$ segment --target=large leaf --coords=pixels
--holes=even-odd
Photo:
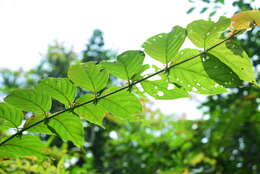
[[[218,21],[218,22],[209,21],[203,20],[198,20],[194,21],[187,26],[187,30],[189,39],[198,47],[201,48],[208,48],[214,45],[219,42],[219,39],[224,30],[230,25],[230,19],[229,19],[225,17],[220,17]]]
[[[24,115],[23,114],[21,111],[10,105],[6,103],[0,103],[0,121],[1,119],[4,123],[0,126],[3,126],[7,128],[18,128],[18,127],[21,123]]]
[[[43,122],[38,125],[31,128],[26,131],[33,132],[50,134],[54,134],[58,135],[61,139],[65,140],[69,140],[73,142],[76,146],[82,146],[84,141],[83,133],[83,129],[82,122],[79,117],[71,113],[67,112],[62,114],[51,119],[46,123]],[[36,122],[45,118],[44,117],[43,115],[37,115],[32,117],[26,122],[24,127],[27,127]]]
[[[100,65],[96,65],[95,62],[87,62],[87,63],[75,65],[70,66],[68,73],[68,75],[69,79],[73,81],[75,84],[75,85],[87,90],[94,92],[97,92],[103,89],[106,85],[108,81],[109,75],[107,71],[103,69]]]
[[[103,61],[102,66],[106,69],[112,74],[122,79],[127,80],[131,80],[133,76],[134,75],[139,73],[143,68],[143,63],[145,55],[142,51],[129,50],[131,51],[127,51],[119,55],[116,62],[104,62]]]
[[[170,70],[170,80],[185,88],[186,90],[191,91],[202,94],[217,94],[222,93],[228,91],[224,87],[228,87],[237,86],[240,82],[236,75],[228,67],[213,56],[208,56],[206,57],[199,57],[191,60],[182,64],[176,66]],[[199,53],[199,51],[194,49],[185,49],[179,52],[177,63]]]
[[[62,103],[67,107],[71,106],[72,102],[73,103],[75,95],[76,95],[76,87],[66,78],[49,78],[41,80],[38,84],[37,83],[36,89],[41,91],[52,97]]]
[[[16,107],[24,111],[39,113],[44,113],[49,111],[51,107],[51,100],[50,96],[46,95],[43,93],[34,89],[19,89],[14,91],[10,94],[4,99],[7,103],[11,104]]]
[[[102,123],[103,120],[105,115],[105,111],[100,107],[99,106],[92,103],[88,103],[90,104],[87,104],[75,109],[74,111],[80,116],[86,120],[90,122],[98,125],[102,127],[104,127]],[[80,104],[90,100],[94,98],[94,95],[90,94],[86,94],[77,99],[76,102],[78,104]]]
[[[132,94],[127,91],[121,91],[114,94],[104,98],[99,101],[98,102],[98,106],[100,106],[104,108],[104,110],[111,113],[119,119],[123,120],[126,119],[133,120],[137,119],[135,117],[142,112],[142,106],[138,99]],[[105,94],[113,91],[117,89],[116,87],[113,87],[108,90],[107,90]]]
[[[250,10],[246,11],[243,11],[236,14],[231,18],[232,22],[232,29],[235,30],[241,30],[250,28],[255,25],[260,26],[260,10]]]
[[[48,125],[54,129],[62,139],[71,141],[77,146],[82,146],[84,142],[83,129],[82,122],[79,117],[78,117],[71,113],[64,113],[54,118],[49,121]]]
[[[146,41],[144,43],[142,46],[147,54],[153,58],[165,64],[169,63],[176,55],[178,51],[182,45],[185,39],[187,34],[185,29],[179,26],[175,26],[170,33],[162,33],[154,36],[150,38]]]
[[[170,84],[166,81],[168,80],[159,80],[151,81],[147,80],[147,81],[142,82],[142,86],[145,91],[146,92],[150,95],[154,97],[156,99],[175,99],[179,98],[188,97],[190,96],[186,91],[172,84]]]
[[[218,59],[229,67],[238,75],[240,79],[249,82],[255,82],[254,74],[251,60],[248,57],[245,51],[241,48],[234,42],[230,41],[225,44],[223,44],[209,51],[209,53],[213,55],[218,58]]]
[[[35,156],[41,158],[43,157],[43,149],[45,146],[40,140],[38,136],[28,135],[24,135],[21,137],[16,137],[12,139],[4,144],[0,146],[0,157],[10,157],[17,158],[27,156]]]

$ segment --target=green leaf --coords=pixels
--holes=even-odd
[[[49,78],[41,80],[38,84],[37,83],[36,89],[41,91],[57,100],[62,103],[67,107],[71,106],[72,102],[73,103],[75,95],[76,95],[76,87],[66,78]]]
[[[100,107],[99,106],[92,103],[88,103],[90,104],[87,104],[73,110],[77,113],[77,114],[86,120],[90,122],[98,125],[104,128],[102,121],[103,121],[105,115],[105,111]],[[76,100],[76,103],[79,104],[83,103],[92,99],[94,99],[94,95],[90,94],[87,94],[82,96]]]
[[[22,120],[24,116],[22,112],[14,107],[6,103],[0,103],[0,120],[4,121],[3,122],[3,125],[0,126],[5,126],[7,128],[18,128],[18,127],[22,122]]]
[[[137,115],[141,113],[142,111],[142,106],[138,99],[132,94],[127,91],[121,91],[119,92],[99,100],[97,104],[99,106],[103,108],[104,108],[104,110],[111,113],[119,119],[124,120],[124,119],[135,120]],[[119,88],[115,87],[112,87],[103,94],[105,94],[111,92]]]
[[[240,81],[234,73],[224,64],[217,59],[212,56],[205,57],[199,57],[191,60],[182,64],[176,66],[170,70],[170,74],[169,78],[175,83],[183,87],[188,91],[192,91],[196,93],[205,94],[217,94],[222,93],[228,91],[223,87],[225,86],[229,87],[239,85]],[[199,53],[199,51],[194,49],[185,49],[180,51],[178,57],[179,59],[175,62],[179,62]]]
[[[144,43],[142,46],[147,54],[153,58],[165,64],[169,63],[175,56],[185,40],[187,34],[185,29],[179,26],[175,26],[170,33],[162,33],[154,36],[150,38],[146,41]]]
[[[68,73],[68,76],[70,80],[72,80],[75,85],[87,90],[94,92],[98,92],[104,88],[106,87],[108,81],[109,75],[107,71],[103,69],[100,65],[96,65],[95,62],[87,62],[87,63],[75,65],[70,66]]]
[[[187,26],[188,37],[192,42],[195,45],[200,48],[204,48],[206,49],[214,45],[219,42],[219,39],[224,30],[227,29],[228,26],[230,26],[230,19],[227,18],[222,16],[222,17],[219,18],[218,22],[214,23],[213,21],[199,20],[194,21]]]
[[[147,81],[142,82],[142,86],[145,92],[152,96],[156,99],[175,99],[179,98],[188,97],[190,96],[186,91],[172,84],[171,84],[164,80],[160,80],[150,81],[147,80]]]
[[[41,92],[34,89],[19,89],[14,91],[5,98],[4,100],[8,103],[24,111],[39,113],[43,113],[48,112],[51,108],[51,100],[50,96],[46,95]]]
[[[143,63],[145,55],[144,54],[142,51],[130,50],[131,51],[127,51],[121,54],[117,57],[117,62],[104,62],[103,61],[102,66],[106,69],[112,74],[122,79],[127,80],[131,80],[134,75],[143,70]]]
[[[254,83],[255,81],[253,69],[251,60],[248,57],[245,51],[241,48],[235,43],[231,41],[221,45],[209,51],[209,53],[213,55],[218,58],[218,59],[229,67],[237,74],[240,79],[245,81]]]
[[[28,135],[24,135],[21,137],[17,137],[17,136],[4,144],[0,146],[0,157],[10,157],[17,158],[27,156],[35,156],[39,158],[41,158],[44,156],[43,151],[42,151],[45,146],[40,140],[38,136]]]
[[[28,129],[27,131],[30,132],[38,133],[53,134],[47,127],[43,122],[39,124]],[[23,127],[23,128],[27,128],[35,123],[44,119],[45,119],[45,116],[43,115],[33,115],[33,116],[27,119]]]
[[[83,130],[82,122],[79,117],[78,117],[71,113],[64,113],[60,115],[49,120],[49,121],[48,125],[52,127],[58,134],[63,140],[68,140],[72,141],[75,145],[79,147],[83,145],[84,141]]]
[[[46,123],[43,122],[27,130],[27,131],[32,132],[40,133],[44,133],[53,135],[54,134],[58,135],[61,139],[65,140],[69,140],[73,142],[78,147],[82,146],[84,141],[83,130],[82,122],[79,117],[71,113],[66,112],[62,114],[51,119]],[[45,118],[43,115],[37,115],[28,119],[23,127],[27,127]]]

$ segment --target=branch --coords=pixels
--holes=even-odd
[[[138,84],[154,76],[169,70],[177,66],[196,58],[206,53],[216,47],[233,38],[240,33],[240,31],[238,32],[232,34],[232,35],[213,46],[207,49],[206,49],[200,53],[182,61],[165,68],[154,73],[144,78],[127,85],[112,92],[96,98],[92,99],[81,104],[76,105],[72,107],[68,108],[56,113],[49,117],[43,119],[27,127],[22,129],[16,133],[12,135],[0,143],[0,146],[3,145],[17,136],[20,135],[25,131],[39,124],[49,120],[58,116],[66,112],[71,111],[82,106],[95,102],[97,100],[98,100],[102,99],[119,92],[129,88],[134,85]]]

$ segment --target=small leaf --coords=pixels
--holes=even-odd
[[[234,85],[238,83],[237,80],[239,81],[235,74],[224,64],[217,59],[213,57],[206,56],[201,58],[196,58],[182,64],[178,65],[170,70],[170,80],[171,80],[184,88],[185,90],[190,91],[197,93],[204,94],[216,94],[223,93],[227,91],[224,87],[226,84],[226,82],[234,84]],[[180,50],[177,62],[184,60],[198,54],[200,51],[193,49],[185,49],[181,51]],[[216,70],[211,70],[212,68],[216,68]],[[209,70],[204,68],[211,68]]]
[[[72,80],[75,85],[87,90],[94,92],[98,92],[104,88],[106,87],[108,81],[109,75],[107,71],[103,69],[100,65],[96,65],[95,62],[87,62],[87,63],[75,65],[70,66],[68,73],[68,76],[70,80]]]
[[[232,16],[231,20],[232,22],[231,26],[233,30],[240,30],[252,28],[255,25],[260,26],[260,10],[250,10],[246,11],[243,11],[238,13],[233,16]]]
[[[86,120],[90,122],[98,125],[104,128],[102,121],[103,121],[105,115],[105,111],[100,107],[99,106],[92,103],[89,104],[85,105],[84,105],[80,107],[75,109],[74,111],[80,116]],[[79,104],[83,103],[92,99],[94,99],[94,95],[90,94],[87,94],[82,96],[76,100],[76,103]]]
[[[51,108],[51,100],[50,96],[46,95],[41,92],[34,89],[19,89],[14,91],[5,98],[4,100],[8,103],[24,111],[39,113],[43,113],[48,112]]]
[[[7,128],[18,128],[18,127],[22,122],[22,120],[24,116],[22,112],[11,105],[10,105],[6,103],[0,103],[0,120],[4,121],[1,126],[5,126]]]
[[[145,91],[146,92],[150,95],[154,97],[156,99],[174,99],[188,97],[190,96],[186,91],[174,85],[167,82],[167,81],[162,80],[148,81],[149,80],[142,82],[142,86]]]
[[[36,89],[41,91],[46,94],[52,97],[62,103],[67,107],[71,106],[72,102],[73,103],[75,95],[76,95],[76,87],[66,78],[48,78],[42,80],[37,84]]]
[[[187,26],[188,37],[192,42],[195,45],[200,48],[204,48],[206,49],[214,45],[219,42],[219,39],[224,30],[230,25],[230,19],[227,18],[222,16],[222,17],[219,18],[218,22],[214,23],[213,21],[199,20],[194,21]]]
[[[195,9],[195,7],[191,7],[186,13],[188,14],[192,13]]]
[[[0,157],[10,157],[17,158],[27,156],[35,156],[39,158],[41,158],[44,156],[43,151],[42,151],[45,146],[40,140],[38,136],[28,135],[24,135],[21,137],[17,137],[17,136],[4,144],[0,146]]]
[[[131,120],[135,120],[136,115],[140,114],[142,111],[142,106],[138,99],[132,94],[126,91],[121,91],[119,92],[99,100],[97,104],[99,106],[103,108],[104,108],[104,110],[111,113],[119,119],[123,120],[127,119]],[[118,89],[117,87],[113,87],[108,90],[104,94],[115,91],[114,90]]]
[[[142,51],[138,51],[132,50],[131,51],[127,51],[121,54],[117,57],[117,62],[104,62],[103,61],[102,66],[106,69],[112,74],[122,79],[127,80],[131,80],[133,76],[134,75],[141,71],[143,67],[143,63],[145,55],[144,54]]]
[[[175,56],[185,40],[187,34],[185,29],[179,26],[175,26],[170,33],[162,33],[154,36],[145,41],[142,46],[147,54],[153,58],[165,64],[169,63]]]

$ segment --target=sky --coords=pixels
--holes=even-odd
[[[186,0],[97,0],[0,0],[0,68],[9,68],[14,70],[20,68],[27,70],[37,65],[47,51],[48,44],[52,43],[56,40],[64,42],[67,47],[73,47],[74,51],[80,53],[85,47],[87,41],[95,28],[101,29],[104,33],[105,42],[106,48],[110,48],[116,50],[120,53],[126,50],[136,50],[141,49],[141,44],[148,38],[156,34],[163,32],[169,32],[173,26],[179,25],[184,27],[195,19],[206,19],[208,15],[203,15],[196,13],[187,16],[186,12],[192,5]],[[195,95],[196,100],[183,99],[160,101],[155,101],[155,106],[159,108],[166,114],[175,113],[181,114],[184,113],[191,118],[198,118],[202,113],[196,108],[198,104],[197,100],[202,101],[206,98],[200,95]],[[229,4],[226,9],[231,5]]]

